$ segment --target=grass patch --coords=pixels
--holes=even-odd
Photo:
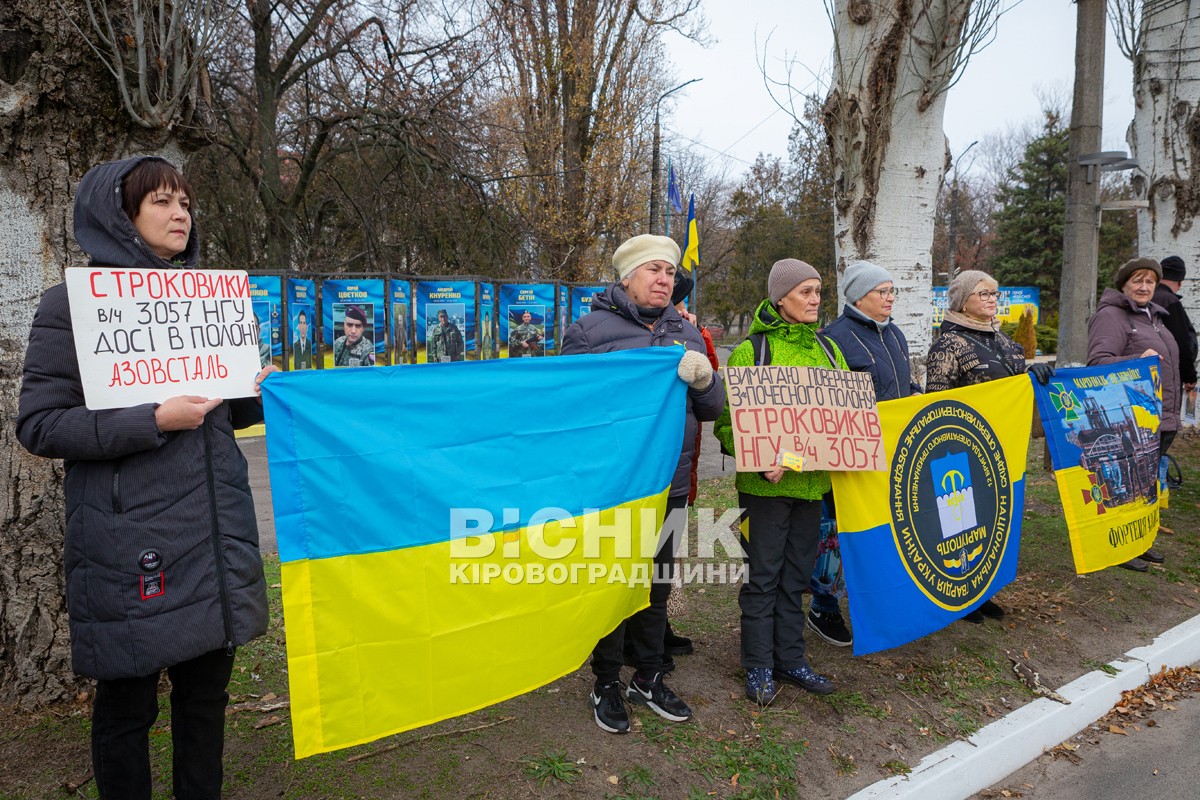
[[[581,775],[581,771],[578,765],[566,755],[565,751],[559,750],[546,750],[540,756],[524,758],[524,773],[527,778],[537,781],[540,785],[544,786],[551,781],[555,781],[570,784],[575,782]]]
[[[863,693],[859,691],[835,691],[834,693],[818,698],[831,707],[840,715],[855,714],[877,719],[885,719],[891,715],[890,709],[877,706],[868,701]]]
[[[1101,671],[1108,675],[1113,676],[1117,675],[1120,670],[1108,663],[1101,662],[1094,659],[1086,659],[1081,663],[1085,669],[1091,671]]]

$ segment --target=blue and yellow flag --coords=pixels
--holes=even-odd
[[[297,758],[341,748],[472,711],[534,689],[579,667],[599,639],[648,601],[649,568],[684,429],[685,386],[676,376],[677,348],[651,348],[602,355],[278,374],[263,384],[270,472],[282,573],[294,739]]]
[[[1038,406],[1049,446],[1078,575],[1120,564],[1139,555],[1152,545],[1158,529],[1160,508],[1158,423],[1161,411],[1156,388],[1157,358],[1144,358],[1103,366],[1057,370],[1047,386],[1035,386]]]
[[[1151,432],[1157,432],[1159,425],[1159,414],[1161,402],[1152,391],[1153,387],[1145,387],[1139,388],[1126,384],[1124,387],[1129,405],[1134,418],[1135,424]],[[1147,394],[1147,390],[1151,390],[1151,394]]]
[[[840,545],[854,634],[854,654],[859,655],[899,646],[940,629],[969,613],[1015,577],[1022,521],[1025,465],[1033,411],[1033,397],[1029,377],[1021,375],[966,388],[884,402],[878,406],[884,437],[887,472],[832,472]]]
[[[694,193],[689,198],[688,218],[684,249],[681,260],[681,265],[684,269],[694,272],[700,261],[699,239],[697,223],[695,218]]]

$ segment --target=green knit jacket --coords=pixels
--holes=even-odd
[[[824,341],[834,354],[837,363],[832,365],[816,338],[817,324],[794,324],[786,322],[768,300],[763,300],[754,314],[750,333],[766,333],[772,365],[803,366],[848,369],[842,354],[833,341],[823,336]],[[735,485],[739,491],[758,496],[794,497],[807,500],[819,499],[832,488],[829,476],[826,471],[798,472],[787,470],[778,483],[773,484],[756,472],[738,472]],[[729,452],[734,451],[730,411],[728,405],[714,424],[714,433]],[[755,361],[751,342],[747,338],[732,352],[727,361],[727,366],[753,366]]]

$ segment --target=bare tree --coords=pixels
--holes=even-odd
[[[257,224],[242,231],[255,237],[246,251],[252,266],[282,270],[307,266],[329,231],[324,227],[336,205],[336,187],[314,192],[334,161],[351,153],[357,161],[373,147],[403,150],[412,169],[433,169],[439,153],[432,139],[458,134],[436,128],[458,104],[466,77],[478,66],[454,49],[459,37],[446,32],[453,21],[419,22],[438,18],[438,5],[427,0],[407,0],[377,5],[348,0],[248,0],[234,21],[234,30],[211,67],[218,132],[215,138],[257,201],[256,208],[243,209],[243,218],[257,218]],[[222,222],[239,216],[231,206]]]
[[[11,0],[0,4],[0,215],[4,222],[0,238],[0,399],[5,420],[15,419],[25,343],[38,299],[45,288],[61,281],[63,267],[81,258],[72,241],[71,211],[74,186],[91,165],[135,152],[157,152],[178,163],[195,140],[178,137],[177,118],[158,118],[159,125],[148,127],[125,112],[121,91],[110,69],[95,56],[80,32],[88,27],[86,5],[80,0],[60,4],[34,0]],[[0,426],[0,452],[4,452],[5,492],[0,493],[0,702],[32,707],[75,695],[81,686],[70,669],[62,568],[64,518],[61,463],[27,455],[16,440],[11,423]],[[114,17],[128,20],[132,5],[116,5],[109,11]],[[194,103],[194,98],[179,97],[175,112]],[[171,70],[169,61],[157,66]]]
[[[491,104],[490,120],[503,139],[494,154],[496,175],[512,176],[498,185],[501,198],[524,218],[529,229],[528,257],[539,276],[572,280],[586,277],[608,244],[634,231],[644,216],[642,198],[647,197],[648,119],[653,113],[646,100],[657,96],[661,88],[658,66],[665,60],[660,37],[669,29],[693,36],[699,23],[696,0],[488,0],[494,23],[496,67],[491,88],[480,89]]]
[[[1140,166],[1130,181],[1136,198],[1148,201],[1148,208],[1138,213],[1139,253],[1159,259],[1178,254],[1193,268],[1200,260],[1200,138],[1200,6],[1193,2],[1165,2],[1161,0],[1109,0],[1108,11],[1122,53],[1132,61],[1135,118],[1128,132],[1129,145]],[[1189,304],[1200,302],[1200,288],[1195,281],[1187,281],[1183,291]]]
[[[834,0],[826,6],[835,34],[833,85],[825,103],[825,124],[834,164],[835,236],[839,276],[849,262],[866,258],[890,270],[904,296],[897,316],[909,336],[916,377],[924,375],[924,357],[931,338],[931,252],[937,196],[948,165],[948,152],[942,125],[947,92],[960,77],[971,55],[992,40],[1000,10],[999,0]]]
[[[124,110],[136,124],[149,129],[167,129],[178,124],[189,125],[193,119],[205,55],[214,48],[226,29],[231,7],[223,0],[197,0],[169,3],[164,0],[85,0],[90,31],[80,31],[91,49],[115,80]]]

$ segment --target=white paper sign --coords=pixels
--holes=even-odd
[[[258,324],[252,310],[247,272],[232,270],[162,270],[88,267],[65,270],[77,358],[87,407],[94,410],[129,407],[148,402],[162,402],[179,394],[228,399],[254,395],[254,379],[260,369]]]

